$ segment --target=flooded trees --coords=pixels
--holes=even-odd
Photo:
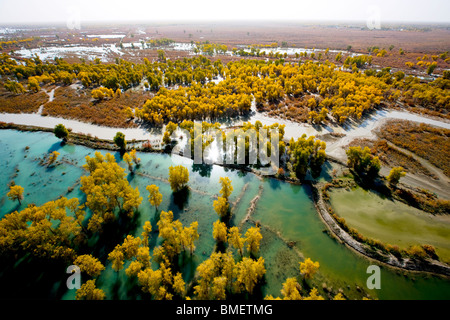
[[[213,237],[217,242],[221,243],[225,243],[227,240],[227,227],[225,223],[224,222],[220,222],[220,220],[217,220],[217,221],[213,223]]]
[[[189,172],[187,168],[181,165],[177,166],[170,166],[169,169],[169,181],[171,188],[173,192],[177,192],[181,190],[186,187],[189,180]]]
[[[231,194],[233,190],[233,186],[231,184],[231,180],[227,177],[221,177],[219,181],[222,187],[220,191],[219,192],[221,196],[218,197],[218,199],[213,201],[213,205],[214,209],[219,216],[222,220],[225,219],[229,218],[230,214],[231,214],[230,209],[229,197]]]
[[[264,258],[260,257],[256,260],[250,258],[244,257],[241,261],[236,264],[235,269],[236,279],[234,285],[234,290],[239,291],[237,292],[245,291],[252,294],[255,287],[257,283],[262,277],[266,271],[264,264]]]
[[[74,249],[75,245],[83,241],[85,236],[82,231],[82,222],[84,219],[85,213],[79,205],[78,199],[68,199],[63,197],[57,200],[48,202],[39,207],[31,205],[19,212],[15,212],[5,215],[0,222],[0,254],[16,253],[31,254],[40,258],[59,259],[67,261],[72,261],[76,258],[76,253]]]
[[[138,152],[134,149],[133,149],[128,153],[124,153],[123,158],[123,160],[127,163],[129,171],[133,173],[133,161],[137,168],[140,164],[140,161],[141,159],[137,157],[136,152]]]
[[[142,198],[139,194],[138,188],[133,189],[130,185],[125,176],[124,169],[119,166],[116,162],[114,156],[108,153],[104,157],[100,152],[96,152],[94,158],[86,156],[86,164],[82,166],[89,172],[89,176],[81,176],[81,189],[87,196],[86,205],[93,213],[88,225],[88,229],[96,232],[105,221],[110,221],[115,219],[115,212],[124,213],[131,217],[142,201]]]
[[[132,173],[133,171],[133,164],[131,156],[127,153],[124,153],[123,158],[123,159],[126,163],[128,166],[129,171]]]
[[[306,279],[311,279],[318,270],[320,266],[319,262],[313,262],[310,258],[306,258],[304,262],[300,262],[300,272],[305,278]]]
[[[189,227],[183,227],[182,223],[178,220],[173,221],[173,214],[171,210],[167,212],[163,211],[161,213],[160,219],[157,224],[159,228],[159,234],[164,240],[162,248],[164,251],[164,255],[171,259],[175,256],[181,253],[182,250],[188,249],[192,255],[195,248],[195,242],[199,236],[197,231],[198,227],[198,221],[193,221]]]
[[[20,205],[21,203],[21,202],[24,198],[23,194],[24,190],[24,188],[18,185],[14,185],[10,187],[10,191],[7,193],[7,197],[11,200],[14,201],[18,201]]]
[[[172,300],[174,294],[178,294],[179,296],[183,296],[185,292],[185,284],[180,272],[174,275],[171,268],[163,262],[160,263],[160,268],[156,270],[151,269],[150,267],[143,270],[138,273],[138,281],[141,286],[143,291],[148,293],[152,295],[156,300]]]
[[[247,249],[251,254],[255,254],[259,251],[260,245],[260,241],[262,240],[262,236],[260,232],[260,228],[258,227],[251,227],[246,231],[245,236],[245,241],[247,244]]]
[[[52,151],[54,152],[50,153],[47,164],[49,165],[47,166],[49,166],[55,163],[55,162],[60,154],[60,153],[56,151]]]
[[[246,293],[251,295],[255,287],[258,282],[266,272],[264,265],[264,260],[261,256],[257,261],[246,257],[237,263],[230,252],[225,253],[215,252],[197,267],[197,271],[199,276],[198,283],[194,288],[194,293],[197,299],[203,300],[207,299],[220,300],[225,300],[228,294],[233,294]]]
[[[150,185],[146,187],[146,189],[149,193],[148,199],[149,203],[157,209],[160,204],[161,204],[163,196],[162,195],[159,191],[159,188],[155,185]]]
[[[238,227],[231,227],[228,232],[228,243],[233,247],[239,251],[240,256],[243,256],[243,252],[245,241],[245,239],[241,237],[241,235]]]
[[[55,126],[54,131],[53,131],[55,135],[58,139],[63,139],[61,140],[66,141],[69,135],[69,131],[63,124],[59,124]]]
[[[265,297],[266,300],[276,300],[274,299],[283,300],[325,300],[318,292],[317,288],[312,288],[308,295],[302,297],[301,293],[301,287],[298,282],[296,277],[287,278],[283,284],[281,292],[282,296],[281,298],[274,298],[271,294]],[[304,262],[300,262],[300,273],[303,275],[304,279],[311,279],[320,267],[319,262],[313,262],[310,258],[306,258]],[[337,295],[337,300],[345,300],[341,295]]]
[[[228,215],[229,211],[229,204],[226,198],[220,197],[218,197],[218,199],[213,201],[213,206],[215,211],[219,216],[220,218],[224,218]]]
[[[227,177],[220,177],[219,182],[220,180],[221,187],[222,187],[220,191],[219,191],[222,197],[226,199],[228,202],[229,197],[231,194],[233,190],[233,186],[231,184],[231,179]]]
[[[106,295],[104,291],[102,290],[97,288],[95,284],[95,280],[89,280],[81,286],[80,289],[77,290],[76,295],[76,300],[104,300]]]
[[[96,258],[91,255],[87,254],[85,255],[80,255],[75,259],[74,264],[75,265],[76,265],[80,268],[81,272],[85,272],[88,276],[95,277],[99,276],[101,272],[105,269],[104,265]]]
[[[197,284],[194,288],[194,293],[197,299],[214,299],[223,300],[227,298],[227,295],[242,294],[252,295],[255,287],[266,271],[264,264],[264,257],[255,258],[254,256],[259,249],[259,243],[262,238],[258,228],[249,228],[246,234],[246,238],[241,237],[238,227],[229,228],[227,240],[227,225],[219,220],[214,223],[213,236],[223,246],[228,239],[229,248],[225,250],[225,247],[221,249],[215,248],[220,252],[213,252],[208,259],[201,263],[197,268],[198,277]],[[239,259],[235,261],[231,248],[233,247],[239,251]],[[250,257],[244,256],[244,246],[246,242],[248,251]]]
[[[124,151],[126,148],[126,144],[125,135],[121,132],[117,132],[113,140],[115,144],[119,147],[121,151]]]
[[[325,151],[326,147],[326,143],[320,140],[316,140],[314,136],[307,137],[304,133],[302,137],[298,138],[296,142],[292,137],[289,144],[289,153],[290,157],[289,160],[295,173],[298,178],[303,178],[306,174],[309,168],[314,176],[318,176],[320,174],[321,168],[326,159],[326,155]]]
[[[299,291],[300,286],[297,281],[295,277],[291,277],[293,278],[287,278],[282,287],[281,293],[283,297],[283,300],[301,300],[302,298]]]

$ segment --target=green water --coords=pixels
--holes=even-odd
[[[420,244],[427,244],[432,245],[436,248],[436,252],[442,261],[450,261],[450,216],[434,216],[400,202],[383,197],[373,192],[366,191],[359,187],[351,190],[340,189],[334,190],[330,193],[330,199],[332,206],[340,216],[344,218],[350,227],[356,228],[359,232],[366,236],[377,239],[390,244],[397,245],[402,248],[406,248],[411,245]]]
[[[309,285],[318,287],[320,292],[325,295],[322,289],[323,282],[335,292],[340,288],[350,298],[360,298],[368,293],[372,298],[387,299],[450,299],[450,281],[434,276],[408,273],[381,266],[381,290],[368,290],[365,284],[368,276],[366,269],[372,262],[361,257],[333,239],[324,231],[325,227],[315,211],[308,186],[297,186],[271,179],[260,179],[254,175],[217,166],[199,169],[192,166],[192,160],[161,154],[148,154],[140,153],[141,165],[134,176],[128,176],[131,185],[139,188],[143,200],[131,234],[140,235],[144,222],[150,220],[155,228],[157,219],[155,209],[148,204],[145,185],[156,184],[164,196],[159,210],[173,210],[175,219],[180,219],[184,225],[198,220],[200,236],[195,253],[192,257],[184,255],[182,272],[186,281],[191,281],[198,263],[209,257],[215,245],[212,235],[212,223],[218,219],[212,207],[212,203],[220,188],[218,182],[220,177],[227,176],[231,179],[234,190],[230,202],[240,200],[233,209],[234,213],[232,224],[240,225],[247,212],[250,202],[262,187],[262,193],[250,221],[242,224],[242,233],[256,221],[260,223],[263,236],[260,253],[265,259],[267,272],[261,295],[271,294],[277,297],[280,293],[281,285],[287,277],[299,276],[299,263],[305,256],[320,262],[320,271]],[[11,130],[0,130],[0,156],[2,167],[0,174],[0,216],[25,207],[28,203],[42,204],[59,196],[84,198],[77,179],[85,173],[81,166],[86,155],[93,155],[94,150],[80,146],[68,145],[61,146],[59,141],[52,134],[39,132],[22,132]],[[114,272],[107,260],[101,260],[107,267],[97,281],[98,286],[104,290],[108,299],[140,299],[140,288],[127,278],[124,271]],[[175,163],[187,166],[190,172],[190,192],[182,202],[173,198],[169,185],[165,180],[168,176],[168,167]],[[20,207],[5,196],[8,190],[6,184],[12,180],[25,188],[25,199]],[[64,269],[59,277],[54,276],[53,292],[64,292],[57,297],[64,299],[74,299],[75,291],[64,289],[67,276]],[[49,151],[60,151],[60,164],[50,170],[38,163]],[[159,242],[154,233],[150,246],[155,247]],[[286,241],[295,243],[293,249],[287,245]],[[114,155],[120,161],[119,153]],[[357,285],[363,292],[356,290]]]

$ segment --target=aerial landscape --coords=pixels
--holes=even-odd
[[[31,2],[22,18],[9,17],[10,1],[0,5],[0,229],[0,299],[99,300],[227,300],[238,301],[311,300],[450,300],[450,39],[449,3],[432,1],[443,6],[443,14],[416,20],[415,2],[396,20],[392,14],[383,21],[384,0],[360,17],[338,16],[296,20],[293,16],[253,19],[237,14],[235,19],[221,19],[218,13],[207,19],[180,19],[184,7],[165,19],[146,18],[145,12],[119,20],[119,8],[104,20],[92,15],[83,20],[83,10],[60,4],[51,15],[33,19]]]

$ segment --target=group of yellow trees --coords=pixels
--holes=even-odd
[[[250,158],[249,156],[251,148],[254,150],[266,150],[267,157],[271,156],[278,146],[278,156],[281,158],[285,153],[287,147],[285,142],[283,141],[285,132],[285,125],[281,125],[277,123],[270,125],[262,125],[261,121],[257,121],[253,124],[250,122],[244,122],[241,127],[231,130],[223,130],[219,122],[211,123],[204,121],[199,125],[198,130],[202,134],[195,135],[194,121],[184,120],[178,125],[171,121],[166,125],[162,140],[165,145],[172,145],[172,134],[179,128],[188,131],[190,138],[191,156],[194,156],[194,145],[197,141],[198,145],[201,145],[204,152],[217,138],[219,143],[222,160],[224,162],[230,163],[228,158],[232,156],[233,161],[240,163],[241,157],[245,157],[245,164],[258,164],[259,157],[255,156],[254,163],[249,163]],[[278,145],[272,147],[272,136],[273,132],[277,132],[278,136]]]
[[[264,258],[258,255],[262,238],[260,227],[258,226],[248,228],[243,238],[239,227],[230,225],[230,218],[233,213],[230,205],[229,198],[233,190],[231,180],[227,177],[221,177],[219,181],[221,185],[220,196],[213,202],[213,206],[219,218],[213,225],[213,236],[217,243],[215,250],[208,259],[202,262],[197,268],[197,284],[193,289],[197,299],[224,300],[231,295],[251,296],[265,274]],[[303,299],[299,293],[300,287],[295,277],[287,279],[282,289],[283,299],[296,300]],[[312,278],[319,268],[319,263],[308,258],[300,264],[300,271],[306,279]],[[311,299],[324,300],[314,288],[304,300]],[[234,258],[233,251],[237,252],[238,256]],[[270,294],[266,299],[275,299]],[[289,286],[291,294],[287,292]]]
[[[263,257],[258,257],[262,237],[259,226],[248,228],[243,237],[238,227],[230,225],[232,210],[230,203],[230,197],[233,191],[231,180],[227,177],[223,177],[219,180],[221,187],[220,194],[212,206],[220,218],[212,225],[212,233],[217,245],[209,258],[198,265],[196,275],[192,282],[192,292],[179,271],[178,256],[185,251],[192,255],[199,237],[197,220],[184,227],[181,222],[173,219],[173,213],[162,211],[157,225],[162,243],[150,252],[149,241],[152,235],[152,226],[149,220],[145,222],[140,238],[128,234],[108,255],[107,259],[114,271],[119,272],[127,265],[125,272],[128,277],[135,277],[143,292],[149,293],[153,299],[191,298],[188,294],[197,299],[225,299],[230,295],[251,296],[266,271]],[[107,294],[96,286],[97,279],[105,269],[105,264],[91,254],[78,254],[77,251],[85,245],[92,235],[98,234],[104,224],[117,219],[119,215],[132,216],[141,203],[142,199],[137,188],[133,189],[126,179],[124,169],[119,166],[112,155],[96,152],[94,157],[87,156],[85,165],[88,175],[81,177],[81,189],[86,195],[86,202],[81,205],[77,198],[69,199],[62,197],[57,200],[48,202],[41,206],[30,205],[21,211],[5,215],[0,222],[0,255],[23,254],[29,253],[40,258],[56,259],[75,264],[88,279],[76,293],[76,299],[105,299]],[[169,182],[174,193],[186,187],[189,180],[189,171],[181,165],[169,168]],[[157,208],[161,203],[163,197],[156,185],[150,185],[146,188],[149,193],[148,202]],[[300,269],[306,278],[311,277],[317,270],[319,266],[308,259],[301,263]],[[8,197],[13,200],[22,200],[23,188],[12,184]],[[288,279],[282,290],[285,299],[301,298],[299,294],[285,294],[287,287],[292,287],[293,279]],[[314,290],[310,294],[310,298],[320,298]],[[130,157],[138,160],[133,150]],[[87,208],[92,214],[87,218]],[[291,291],[298,290],[298,284]],[[235,259],[233,251],[238,254]],[[155,264],[160,267],[154,269]]]
[[[249,227],[243,239],[238,226],[230,227],[229,223],[232,212],[230,205],[229,198],[233,190],[230,179],[226,177],[221,177],[220,182],[222,187],[218,199],[213,202],[213,206],[220,219],[213,223],[213,229],[212,234],[217,243],[216,249],[207,260],[203,261],[197,268],[198,276],[197,284],[194,288],[194,293],[198,299],[224,300],[230,294],[244,294],[251,295],[255,287],[266,271],[263,257],[256,258],[262,237],[258,227]],[[237,262],[234,257],[231,248],[235,249],[240,253]],[[244,256],[244,244],[248,253],[249,257]],[[226,243],[229,243],[229,249],[225,250]]]
[[[227,80],[215,85],[211,83],[204,85],[197,83],[187,87],[180,87],[177,89],[168,90],[163,88],[151,99],[147,100],[142,109],[136,110],[136,117],[141,118],[157,125],[161,125],[170,121],[179,123],[185,120],[209,120],[237,116],[249,112],[251,105],[252,98],[237,81]]]
[[[146,57],[141,64],[131,63],[118,58],[115,64],[103,64],[99,62],[69,64],[60,58],[53,62],[42,62],[37,56],[26,60],[23,66],[4,53],[0,57],[0,75],[5,76],[4,87],[17,95],[25,92],[24,83],[32,93],[39,91],[41,85],[52,83],[67,85],[78,79],[84,87],[92,90],[92,96],[98,100],[115,96],[120,92],[143,83],[144,87],[158,93],[142,106],[136,106],[136,113],[130,115],[158,125],[172,121],[178,124],[184,120],[212,120],[227,117],[235,117],[249,112],[253,98],[261,110],[275,110],[277,115],[283,115],[286,101],[290,98],[306,102],[301,105],[308,110],[310,121],[317,123],[332,121],[343,123],[349,118],[360,119],[362,115],[390,98],[401,99],[414,99],[414,104],[420,104],[428,108],[444,110],[449,108],[448,92],[449,88],[448,79],[438,79],[432,82],[410,85],[412,77],[395,80],[396,76],[389,71],[377,72],[370,69],[363,73],[358,70],[371,64],[371,56],[348,57],[344,62],[344,67],[352,68],[352,72],[341,70],[334,64],[328,61],[288,63],[280,60],[259,60],[245,59],[230,62],[225,65],[218,59],[214,62],[203,56],[186,59],[150,62]],[[224,80],[217,83],[210,81],[220,75]],[[390,95],[393,86],[399,92],[395,95]],[[313,102],[307,101],[311,96],[315,97]]]
[[[305,176],[309,168],[313,176],[320,174],[322,166],[326,159],[326,152],[325,154],[326,144],[324,141],[318,140],[313,136],[308,137],[304,134],[295,141],[292,137],[289,144],[289,159],[288,168],[295,172],[295,175],[300,178]]]

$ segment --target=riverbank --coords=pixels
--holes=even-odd
[[[71,132],[70,135],[69,142],[75,144],[85,146],[94,149],[102,149],[112,151],[120,151],[119,147],[116,146],[112,139],[104,139],[100,138],[87,134]],[[0,129],[9,129],[21,131],[28,131],[33,132],[37,131],[53,133],[53,128],[44,127],[31,125],[25,125],[10,123],[0,122]],[[150,151],[150,150],[143,147],[141,145],[149,140],[135,140],[127,141],[127,145],[135,148],[140,151]],[[161,150],[152,148],[151,150],[152,152],[161,152]]]
[[[277,123],[281,125],[285,125],[285,140],[289,141],[291,138],[298,139],[304,134],[309,136],[313,135],[318,138],[331,134],[339,135],[341,138],[327,145],[327,153],[337,158],[341,159],[346,156],[342,148],[356,138],[365,138],[374,139],[376,136],[373,130],[379,127],[383,124],[385,119],[403,119],[421,123],[424,123],[443,128],[450,129],[450,121],[424,116],[406,111],[379,109],[363,117],[360,122],[349,121],[346,125],[331,124],[324,126],[318,126],[305,123],[300,123],[280,118],[271,117],[262,112],[257,111],[253,100],[251,110],[251,115],[244,120],[240,119],[231,121],[223,124],[224,127],[233,127],[240,126],[245,122],[249,122],[253,123],[259,121],[264,125],[270,125]],[[161,140],[164,129],[148,127],[140,125],[138,128],[116,128],[96,125],[80,121],[48,116],[43,116],[38,113],[0,113],[0,122],[18,124],[16,125],[33,126],[53,129],[56,125],[61,123],[68,128],[71,128],[73,133],[85,134],[102,139],[108,139],[112,140],[117,131],[124,133],[127,140]]]
[[[58,124],[63,124],[66,128],[71,129],[72,133],[88,135],[104,140],[112,140],[117,132],[119,131],[125,134],[127,140],[161,140],[162,133],[161,129],[152,128],[148,128],[141,126],[138,128],[118,128],[102,126],[86,123],[81,121],[49,116],[43,116],[37,113],[24,114],[22,113],[0,113],[0,122],[8,123],[25,126],[34,126],[42,128],[53,129]]]

